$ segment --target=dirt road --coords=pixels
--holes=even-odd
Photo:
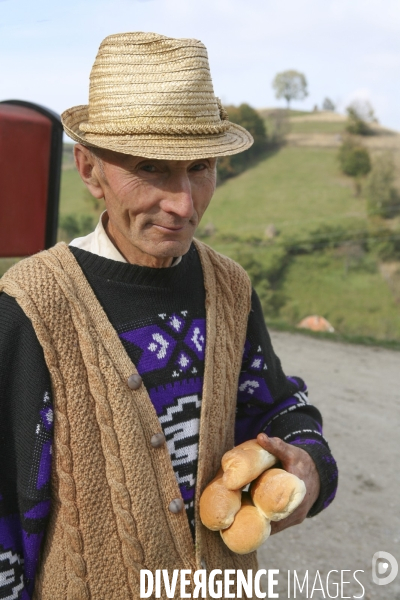
[[[371,560],[376,551],[390,552],[400,564],[400,471],[399,467],[400,445],[400,353],[384,349],[342,344],[288,333],[272,332],[271,336],[276,353],[280,356],[286,373],[302,376],[309,386],[311,402],[319,407],[324,417],[324,432],[339,466],[340,482],[337,496],[331,507],[316,517],[269,539],[259,551],[260,568],[279,569],[277,592],[280,598],[332,598],[361,597],[371,600],[400,600],[400,573],[394,582],[384,586],[373,584],[371,574]],[[305,584],[301,593],[297,585],[296,597],[293,590],[293,569],[301,584],[308,569],[308,595]],[[341,570],[347,570],[343,575],[343,592],[333,584],[340,581]],[[357,570],[364,570],[355,575],[365,589],[365,595],[352,574]],[[330,570],[338,570],[329,576],[330,583],[327,591],[326,578]],[[288,590],[288,570],[290,570],[291,589],[290,596]],[[317,570],[321,577],[322,586],[318,578]],[[311,589],[316,581],[313,595]]]

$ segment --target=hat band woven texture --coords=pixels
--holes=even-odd
[[[160,116],[145,116],[141,115],[139,125],[133,118],[123,119],[119,119],[115,118],[116,108],[113,109],[114,115],[110,115],[109,120],[96,122],[85,121],[80,123],[79,128],[82,132],[105,135],[153,134],[168,135],[214,135],[226,132],[231,126],[228,119],[228,115],[223,107],[219,98],[213,97],[217,104],[220,121],[216,122],[214,117],[214,121],[192,122],[188,122],[188,117],[175,117],[165,122],[160,121]],[[168,118],[172,116],[169,110],[164,109],[164,116]]]
[[[86,133],[94,133],[106,135],[150,134],[171,135],[211,135],[223,133],[229,129],[231,125],[228,121],[222,121],[219,125],[207,124],[187,124],[177,125],[157,123],[144,123],[138,126],[128,120],[124,122],[112,123],[101,123],[97,124],[86,122],[79,125],[80,130]]]

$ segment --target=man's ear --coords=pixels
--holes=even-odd
[[[104,182],[101,176],[101,170],[98,159],[91,153],[89,149],[81,144],[76,144],[74,147],[74,156],[77,169],[82,179],[89,191],[95,198],[100,199],[104,197]]]

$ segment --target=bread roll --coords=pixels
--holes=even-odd
[[[270,521],[263,516],[258,509],[254,506],[248,493],[243,493],[242,498],[242,504],[240,509],[236,515],[234,521],[230,527],[220,531],[221,537],[230,550],[238,554],[246,554],[255,550],[269,537],[271,529]]]
[[[296,476],[281,469],[275,468],[264,472],[252,483],[250,491],[254,505],[263,513],[265,517],[273,521],[278,521],[287,517],[297,508],[302,501],[306,492],[305,483]]]
[[[229,527],[232,523],[236,514],[239,510],[241,506],[241,490],[236,491],[228,490],[224,485],[222,479],[223,472],[221,468],[214,479],[210,482],[201,495],[199,505],[200,518],[203,524],[208,528],[212,530],[218,530]]]
[[[272,466],[277,462],[275,457],[259,445],[255,439],[244,442],[224,454],[221,461],[222,468],[224,472],[223,478],[223,482],[226,488],[233,490],[240,489],[258,477],[264,471]]]

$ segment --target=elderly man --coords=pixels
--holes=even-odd
[[[204,529],[198,517],[199,495],[219,468],[221,456],[236,443],[257,437],[259,444],[277,456],[285,468],[306,482],[307,495],[292,516],[276,525],[275,531],[301,522],[326,507],[335,496],[337,468],[322,434],[320,413],[307,402],[306,388],[301,378],[285,376],[273,351],[257,297],[243,269],[192,238],[215,190],[216,157],[237,153],[252,145],[250,133],[229,121],[213,91],[205,47],[198,41],[144,33],[111,35],[102,42],[91,75],[89,105],[75,107],[62,114],[65,131],[76,141],[75,160],[79,173],[92,195],[105,200],[106,209],[94,233],[22,261],[5,275],[0,284],[0,398],[1,402],[0,531],[0,598],[81,599],[138,599],[140,569],[256,569],[254,553],[241,557],[226,549],[218,533]]]

